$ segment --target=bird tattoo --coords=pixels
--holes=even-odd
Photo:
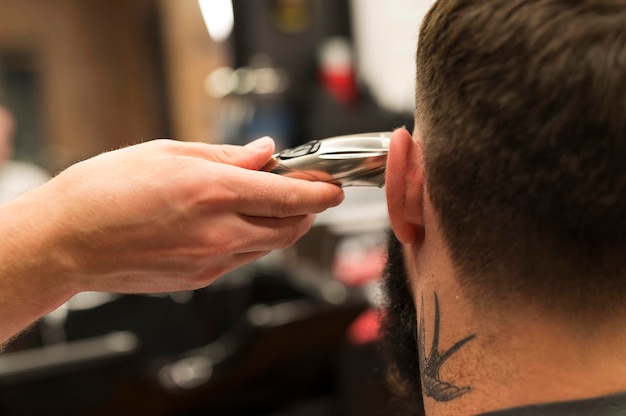
[[[447,360],[468,342],[476,337],[475,333],[455,343],[451,348],[444,352],[439,352],[440,310],[438,296],[434,293],[435,308],[434,323],[434,331],[432,343],[430,350],[427,355],[425,343],[424,301],[422,296],[421,315],[419,319],[418,338],[422,388],[425,395],[432,398],[437,401],[444,402],[450,401],[463,395],[472,390],[472,386],[466,386],[460,387],[448,382],[442,380],[440,374],[440,370]]]

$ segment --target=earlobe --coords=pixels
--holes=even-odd
[[[405,244],[411,244],[415,242],[423,226],[423,194],[424,184],[421,142],[415,141],[405,129],[398,129],[393,133],[388,154],[386,177],[386,196],[389,215],[392,227],[398,240]]]

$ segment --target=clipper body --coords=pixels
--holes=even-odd
[[[266,165],[264,170],[294,178],[335,183],[343,187],[352,186],[384,186],[387,155],[392,132],[379,132],[332,137],[321,140],[314,140],[297,147],[284,150],[274,155],[271,162]]]

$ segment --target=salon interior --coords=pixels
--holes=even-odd
[[[52,175],[75,162],[114,148],[158,138],[241,145],[261,136],[272,136],[279,150],[296,147],[310,141],[350,134],[390,131],[403,126],[410,130],[413,122],[414,52],[419,22],[430,1],[385,0],[0,0],[0,99],[14,111],[18,126],[14,139],[14,158],[38,166]],[[313,415],[362,416],[385,414],[390,396],[377,330],[388,221],[383,188],[375,186],[346,187],[346,200],[342,205],[319,215],[312,229],[296,244],[231,272],[208,287],[194,291],[151,295],[82,293],[35,324],[0,353],[0,415],[252,415],[297,416]]]

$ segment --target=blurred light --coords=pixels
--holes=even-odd
[[[165,365],[159,372],[159,381],[161,385],[169,389],[180,389],[187,390],[196,388],[208,382],[213,373],[213,363],[208,357],[202,356],[194,356],[185,358],[170,364]]]
[[[227,96],[233,92],[237,86],[237,79],[233,76],[234,72],[233,68],[225,67],[218,68],[208,75],[204,82],[204,88],[206,93],[215,98],[222,98]]]
[[[216,69],[207,76],[204,81],[204,90],[210,96],[216,98],[223,98],[230,95],[246,95],[250,94],[261,95],[279,94],[285,91],[289,82],[288,74],[283,70],[279,68],[269,67],[241,67],[235,70],[229,67],[221,67]]]
[[[227,39],[230,35],[233,29],[234,21],[233,9],[231,0],[198,0],[205,24],[212,39],[217,42],[221,42]]]

